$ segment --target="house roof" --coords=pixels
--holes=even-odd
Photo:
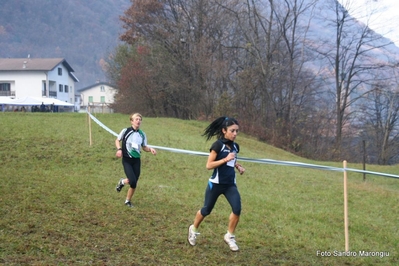
[[[0,58],[0,70],[7,71],[7,70],[12,71],[23,71],[36,70],[47,71],[52,70],[58,65],[62,63],[70,72],[75,72],[66,61],[62,58]]]
[[[64,58],[0,58],[0,71],[51,71],[60,64],[67,68],[69,73],[75,81],[79,81],[76,76],[71,72],[75,72],[74,71]]]
[[[104,85],[114,88],[115,86],[109,83],[105,82],[97,82],[97,83],[90,85],[86,87],[82,88],[78,90],[80,92],[91,89],[92,88],[100,85]]]

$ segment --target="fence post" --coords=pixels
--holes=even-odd
[[[367,170],[366,169],[366,151],[365,144],[365,140],[363,140],[363,171]],[[363,181],[367,180],[366,179],[366,173],[363,173]]]
[[[88,107],[88,116],[89,132],[89,145],[92,146],[92,139],[91,124],[90,109],[90,104]]]
[[[345,244],[345,251],[348,252],[349,250],[349,241],[348,222],[348,209],[347,190],[347,174],[346,167],[347,169],[347,164],[346,160],[343,161],[344,175],[344,218]]]

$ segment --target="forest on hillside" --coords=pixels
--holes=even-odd
[[[76,85],[77,90],[100,80],[117,85],[118,92],[114,109],[119,112],[141,111],[145,116],[172,117],[187,119],[208,119],[223,115],[236,116],[245,132],[273,145],[309,158],[328,160],[348,160],[359,163],[365,156],[368,163],[391,164],[399,162],[399,104],[398,83],[399,49],[390,42],[350,16],[350,0],[343,7],[335,0],[207,0],[137,0],[84,0],[55,1],[43,0],[3,0],[0,10],[0,58],[25,57],[37,58],[62,57],[72,66],[80,82]]]
[[[102,63],[118,44],[121,31],[121,24],[119,18],[130,4],[130,0],[78,0],[60,1],[38,0],[2,0],[0,11],[0,58],[21,58],[29,56],[33,58],[65,58],[74,70],[80,82],[75,85],[77,89],[93,84],[98,80],[105,81],[106,77],[102,67]]]
[[[139,111],[148,116],[163,116],[187,119],[210,119],[221,115],[236,116],[245,132],[271,144],[309,158],[327,160],[359,162],[365,157],[368,163],[390,164],[399,162],[399,104],[398,81],[399,49],[389,41],[349,15],[350,5],[342,6],[335,0],[298,0],[270,1],[213,0],[171,1],[146,0],[133,2],[122,17],[123,31],[120,37],[123,43],[119,45],[107,62],[107,73],[118,89],[114,108],[119,112]]]

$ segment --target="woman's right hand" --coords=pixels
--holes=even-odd
[[[232,152],[231,152],[226,156],[226,160],[229,161],[234,160],[236,155],[236,153]]]

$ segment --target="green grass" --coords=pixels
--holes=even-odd
[[[398,227],[399,207],[399,180],[384,177],[368,175],[365,183],[361,174],[348,173],[349,243],[351,251],[378,251],[389,252],[389,257],[336,257],[333,252],[345,250],[343,211],[343,173],[285,166],[250,163],[243,163],[247,172],[237,180],[242,199],[243,211],[236,235],[240,251],[234,254],[223,241],[230,209],[224,198],[220,198],[212,214],[206,218],[200,229],[197,247],[188,246],[186,231],[203,202],[203,195],[210,172],[205,167],[206,157],[158,150],[157,157],[145,152],[142,159],[142,172],[138,188],[133,199],[134,209],[123,206],[126,190],[116,194],[114,187],[123,174],[121,162],[115,157],[114,136],[92,122],[92,146],[89,145],[89,130],[86,115],[73,113],[0,113],[0,218],[0,265],[377,265],[393,265],[399,263],[399,232]],[[148,136],[149,144],[204,152],[208,152],[211,143],[200,136],[207,123],[166,118],[144,118],[142,128]],[[309,161],[262,143],[241,133],[237,140],[241,148],[240,156],[245,157],[293,161],[342,167],[342,164]],[[97,118],[117,133],[129,124],[128,116],[119,114],[98,114]],[[399,166],[367,166],[370,171],[399,174]],[[317,251],[327,251],[333,254],[329,257],[317,256]],[[360,165],[349,164],[348,167],[361,169]]]

